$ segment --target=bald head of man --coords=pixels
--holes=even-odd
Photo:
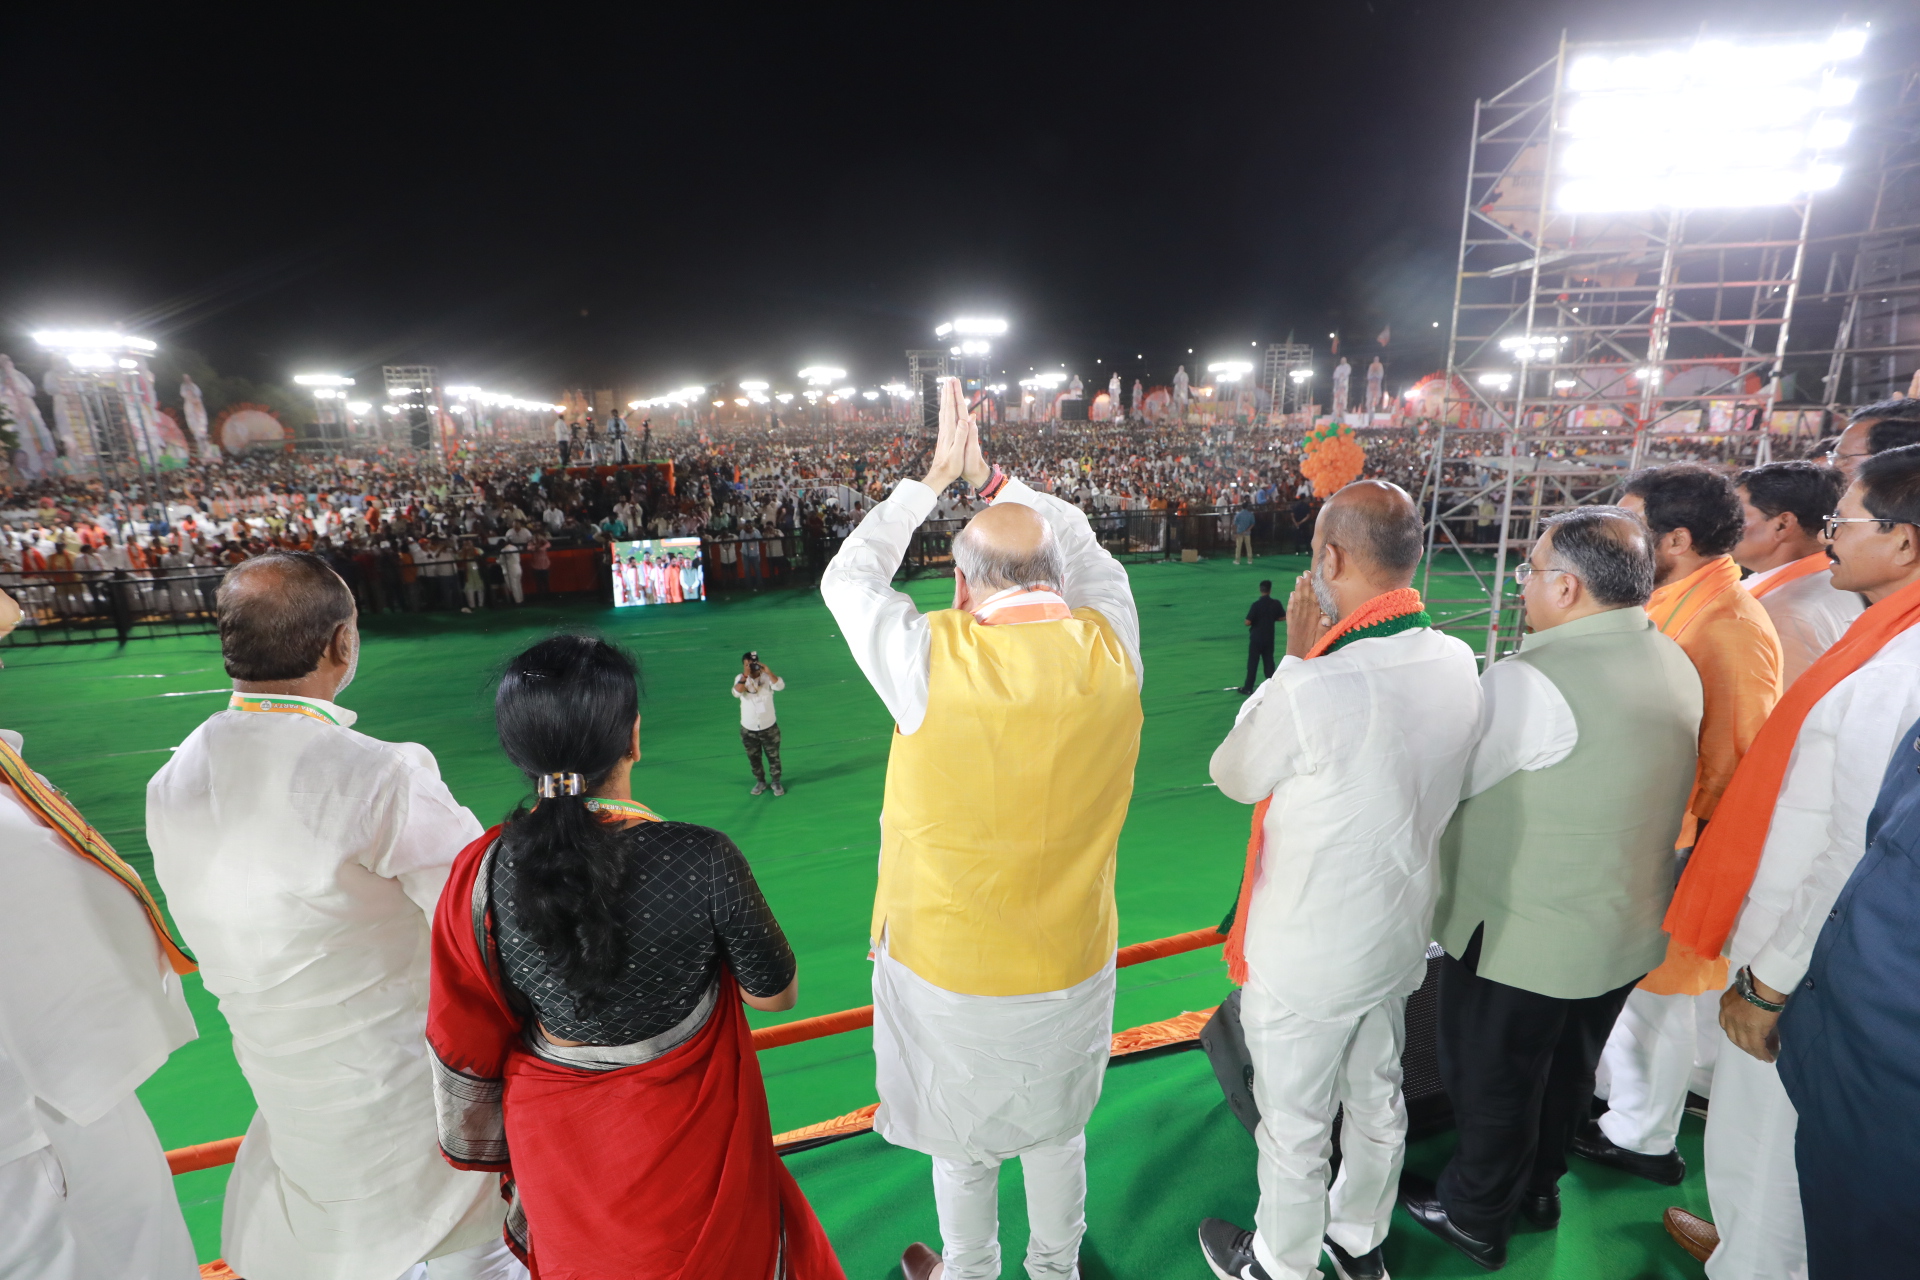
[[[1316,521],[1312,541],[1312,583],[1323,613],[1335,622],[1377,595],[1409,586],[1425,545],[1419,512],[1410,496],[1401,487],[1381,480],[1361,480],[1344,487],[1327,500]]]
[[[1050,526],[1032,507],[1005,501],[976,514],[954,538],[955,587],[954,608],[971,610],[994,594],[1012,588],[1027,588],[1043,584],[1058,592],[1063,586],[1063,562]]]
[[[358,656],[357,611],[350,589],[321,558],[306,552],[273,551],[239,563],[224,576],[216,598],[224,668],[241,692],[273,692],[329,699],[352,679]]]

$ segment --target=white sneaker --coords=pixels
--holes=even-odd
[[[751,796],[759,796],[767,789],[765,783],[756,781],[750,792]]]

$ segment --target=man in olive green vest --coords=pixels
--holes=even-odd
[[[1650,536],[1637,517],[1618,507],[1588,507],[1554,517],[1517,575],[1530,631],[1519,652],[1487,669],[1482,737],[1439,853],[1443,880],[1434,933],[1441,945],[1440,1068],[1456,1115],[1459,1145],[1437,1184],[1408,1175],[1401,1198],[1417,1221],[1485,1267],[1503,1266],[1515,1209],[1542,1228],[1556,1225],[1568,1144],[1592,1097],[1595,1066],[1629,990],[1667,954],[1662,922],[1674,886],[1673,849],[1694,776],[1703,697],[1696,669],[1677,644],[1660,634],[1643,609],[1655,579]]]

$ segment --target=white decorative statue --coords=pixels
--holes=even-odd
[[[1384,366],[1377,354],[1368,367],[1366,379],[1366,394],[1365,411],[1370,414],[1381,411],[1384,407],[1382,394],[1383,388]]]
[[[0,405],[4,405],[19,443],[13,463],[22,478],[30,481],[51,474],[56,468],[57,453],[54,440],[35,399],[35,390],[32,381],[15,367],[8,356],[0,353]]]
[[[1333,372],[1332,411],[1336,422],[1343,417],[1347,411],[1350,378],[1352,371],[1347,359],[1343,356]]]
[[[1184,422],[1190,397],[1190,379],[1183,365],[1179,365],[1172,381],[1172,395],[1175,421]]]
[[[1125,414],[1122,408],[1122,386],[1120,376],[1116,371],[1111,374],[1108,386],[1109,404],[1110,419],[1117,422],[1124,420]]]
[[[210,450],[208,434],[208,417],[201,391],[190,377],[183,374],[180,391],[187,426],[192,438],[196,456],[205,456]]]

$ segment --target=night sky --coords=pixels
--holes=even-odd
[[[864,386],[904,375],[903,348],[934,345],[932,326],[958,312],[1008,316],[1007,367],[1055,366],[1160,379],[1295,333],[1324,349],[1331,329],[1360,353],[1391,323],[1390,367],[1411,376],[1441,363],[1473,99],[1496,92],[1552,56],[1563,26],[1574,39],[1802,30],[1912,10],[1797,0],[1659,0],[1426,3],[1353,0],[1335,4],[860,7],[711,8],[662,20],[666,7],[558,6],[468,6],[428,19],[379,8],[138,9],[40,5],[8,15],[4,79],[7,194],[0,201],[0,348],[38,370],[27,332],[45,326],[112,323],[203,355],[222,372],[275,382],[313,368],[376,376],[380,363],[436,363],[445,379],[546,398],[569,384],[654,390],[759,375],[787,385],[803,363],[840,363]]]

